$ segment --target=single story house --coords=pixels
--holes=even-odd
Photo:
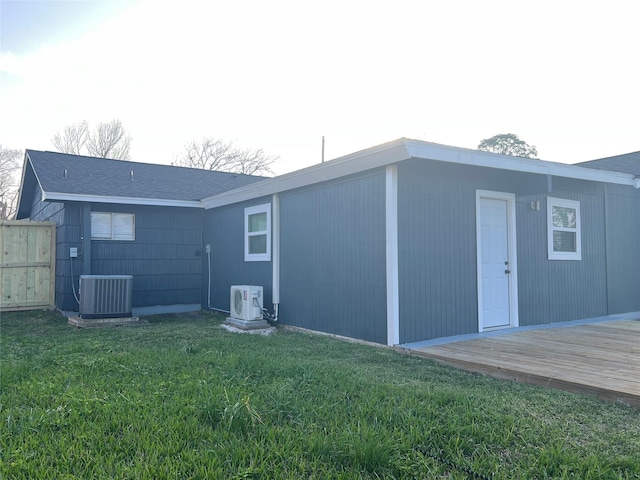
[[[390,345],[520,326],[535,325],[640,311],[640,173],[624,166],[639,166],[637,154],[572,165],[500,155],[404,138],[271,179],[248,176],[26,150],[17,218],[55,221],[58,226],[56,306],[64,311],[74,307],[73,289],[80,274],[129,274],[134,276],[134,306],[140,313],[205,308],[228,310],[230,285],[259,285],[264,287],[264,304],[284,324]],[[78,258],[69,258],[69,247],[79,248]]]
[[[78,304],[74,297],[78,289],[79,275],[134,275],[133,306],[139,313],[201,309],[203,262],[202,238],[204,211],[199,199],[265,179],[259,177],[57,153],[26,150],[16,218],[56,222],[56,308],[65,311],[77,310]],[[70,257],[70,248],[77,249],[77,258]]]

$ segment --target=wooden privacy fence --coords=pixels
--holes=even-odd
[[[1,220],[0,225],[0,311],[25,310],[32,310],[44,308],[54,309],[55,281],[55,224],[50,222],[13,221]]]

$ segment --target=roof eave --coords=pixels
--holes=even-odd
[[[202,200],[205,209],[209,209],[253,199],[338,178],[363,171],[396,163],[412,158],[430,160],[530,173],[633,186],[638,185],[632,175],[534,159],[515,157],[474,150],[429,143],[416,140],[400,139],[395,141],[320,164],[206,198]]]
[[[24,159],[22,168],[21,177],[20,183],[18,191],[18,196],[16,206],[16,220],[19,216],[22,200],[22,195],[24,186],[24,182],[27,168],[28,160],[28,154],[26,150],[25,152]]]
[[[126,197],[89,195],[81,194],[76,194],[60,192],[43,192],[42,201],[71,201],[97,203],[124,204],[138,205],[157,206],[183,207],[188,208],[203,208],[203,203],[199,201],[181,200],[154,198]]]
[[[43,190],[40,180],[33,166],[31,159],[29,155],[29,150],[25,150],[24,160],[21,175],[20,185],[18,191],[18,197],[16,205],[16,218],[20,217],[21,206],[23,198],[23,192],[26,175],[29,168],[32,171],[37,184],[41,191]]]
[[[625,185],[633,185],[633,175],[619,172],[607,171],[573,165],[521,157],[514,157],[475,150],[444,146],[416,141],[407,141],[407,148],[412,157],[469,165],[523,172],[586,180]]]
[[[206,198],[202,200],[205,209],[209,209],[253,199],[262,197],[335,179],[406,160],[410,158],[403,139],[385,144],[319,164],[258,182],[236,189]]]

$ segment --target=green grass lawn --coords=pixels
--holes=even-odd
[[[282,330],[268,337],[227,332],[220,325],[223,318],[210,314],[147,317],[149,326],[76,329],[67,325],[64,317],[50,311],[1,314],[0,479],[89,479],[327,478],[640,478],[640,410],[587,397],[470,374],[386,349],[350,343],[318,335]]]

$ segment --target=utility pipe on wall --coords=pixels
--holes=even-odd
[[[207,297],[207,306],[209,310],[217,311],[223,313],[230,314],[230,311],[225,310],[211,306],[211,277],[212,279],[211,270],[211,245],[206,243],[205,249],[207,256],[208,274]]]
[[[280,299],[280,219],[279,198],[278,194],[273,194],[272,199],[272,301],[274,309],[274,314],[273,321],[277,321]]]

